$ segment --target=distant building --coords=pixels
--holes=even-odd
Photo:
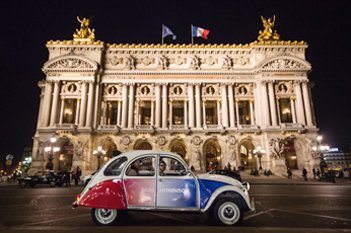
[[[322,154],[325,161],[328,166],[328,169],[336,169],[351,168],[351,156],[350,152],[346,153],[342,151],[337,148],[332,148]]]
[[[47,77],[38,83],[41,90],[39,114],[33,149],[33,165],[44,168],[48,160],[52,159],[55,170],[62,169],[69,170],[78,165],[85,171],[96,170],[98,157],[104,162],[117,150],[124,152],[129,150],[152,149],[172,151],[179,154],[198,171],[205,171],[209,164],[222,169],[228,162],[233,167],[259,168],[260,164],[266,169],[286,171],[286,165],[292,169],[312,168],[319,165],[319,159],[313,158],[311,150],[318,131],[314,114],[308,75],[312,67],[305,57],[305,51],[308,46],[305,42],[277,41],[257,41],[243,45],[202,44],[198,45],[164,44],[112,44],[86,39],[70,41],[49,41],[46,45],[49,52],[48,60],[42,69]],[[93,152],[100,146],[107,154],[94,157]],[[261,157],[253,153],[259,146],[264,150]],[[54,136],[58,139],[54,144],[49,141]],[[59,147],[59,151],[53,152],[53,146]]]

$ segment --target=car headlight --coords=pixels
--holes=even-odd
[[[244,182],[242,183],[243,187],[245,187],[248,192],[250,190],[250,186],[249,182]]]

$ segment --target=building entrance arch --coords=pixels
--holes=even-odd
[[[106,152],[105,153],[103,156],[98,156],[97,159],[101,161],[98,161],[98,167],[100,167],[104,165],[108,160],[114,157],[114,153],[117,151],[117,147],[116,145],[110,137],[106,138],[99,143],[99,146],[101,146],[102,150]]]
[[[62,138],[58,138],[54,146],[57,146],[59,149],[59,151],[55,153],[54,151],[53,161],[53,168],[55,172],[60,171],[71,171],[72,169],[73,156],[74,152],[74,147],[72,143],[69,138],[65,137],[60,137]]]
[[[298,164],[295,147],[295,139],[290,137],[285,139],[284,140],[284,150],[283,155],[285,159],[286,167],[292,169],[298,169]]]
[[[243,169],[257,169],[257,160],[255,156],[253,155],[253,151],[255,147],[251,140],[245,140],[239,143],[240,165],[240,167]]]
[[[173,152],[181,156],[186,162],[188,164],[189,161],[186,149],[186,147],[183,140],[173,139],[175,140],[172,140],[169,147],[171,152]]]
[[[215,169],[221,169],[222,167],[222,163],[221,148],[217,140],[215,139],[208,139],[204,144],[203,149],[203,153],[205,156],[205,161],[206,171],[209,171]]]
[[[152,150],[152,145],[147,141],[142,139],[138,139],[135,144],[134,146],[134,150]]]

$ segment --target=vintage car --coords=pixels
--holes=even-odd
[[[243,218],[244,213],[255,209],[253,200],[249,196],[248,192],[250,188],[248,183],[243,184],[236,180],[226,176],[213,174],[205,174],[197,175],[190,171],[183,159],[178,155],[170,152],[146,150],[144,151],[134,151],[124,153],[112,159],[108,162],[98,171],[73,203],[73,208],[80,207],[86,207],[91,208],[91,215],[95,224],[103,226],[117,224],[122,222],[126,215],[126,211],[132,210],[159,211],[189,211],[209,214],[215,223],[225,225],[234,225],[239,223]]]

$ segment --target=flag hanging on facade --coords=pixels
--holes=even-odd
[[[170,29],[170,28],[164,25],[162,25],[162,37],[164,38],[168,36],[172,36],[172,39],[175,40],[176,40],[177,37],[176,36]]]
[[[207,29],[202,28],[191,25],[192,31],[191,29],[192,33],[192,37],[202,37],[204,39],[208,39],[208,35],[210,31]]]

